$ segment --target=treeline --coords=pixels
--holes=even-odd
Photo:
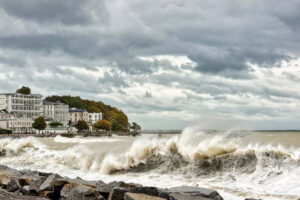
[[[100,101],[86,100],[78,96],[74,97],[75,96],[61,96],[53,95],[55,96],[50,96],[45,98],[46,101],[54,102],[58,101],[69,105],[70,108],[74,107],[76,108],[85,109],[89,112],[102,112],[103,116],[103,118],[111,123],[111,129],[114,131],[127,131],[129,126],[128,119],[127,115],[122,111],[116,108],[109,105],[107,105]]]

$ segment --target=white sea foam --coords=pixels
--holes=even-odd
[[[253,142],[246,144],[240,139],[228,139],[227,134],[207,134],[194,128],[188,128],[180,135],[169,138],[145,137],[140,137],[127,147],[118,151],[112,150],[109,140],[114,141],[113,145],[121,145],[127,141],[123,139],[95,138],[64,138],[59,136],[53,139],[59,145],[68,143],[73,144],[65,149],[56,150],[35,138],[9,139],[0,139],[0,146],[1,155],[0,160],[1,164],[5,164],[19,169],[24,168],[58,173],[72,177],[80,176],[87,179],[101,179],[105,181],[122,180],[163,187],[181,185],[196,185],[213,188],[217,188],[229,199],[239,199],[250,194],[254,197],[260,197],[264,199],[289,199],[300,194],[300,147],[286,147],[280,144]],[[116,171],[118,175],[111,174]]]

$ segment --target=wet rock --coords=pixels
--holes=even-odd
[[[52,174],[46,178],[44,182],[40,185],[39,191],[53,191],[54,189],[53,184],[55,180],[55,179],[60,178],[60,176],[56,174]]]
[[[149,200],[166,200],[166,199],[158,197],[146,195],[146,194],[131,193],[127,192],[126,194],[125,192],[124,199],[125,200],[146,200],[144,199]]]
[[[93,181],[87,181],[79,177],[78,177],[74,180],[69,182],[74,182],[84,185],[91,187],[92,187],[96,188],[96,184],[101,182]]]
[[[121,187],[119,186],[126,184],[123,182],[116,182],[116,181],[108,183],[109,184],[106,184],[102,181],[98,181],[96,184],[96,189],[99,193],[101,195],[105,198],[108,199],[110,192],[116,187]]]
[[[32,181],[29,186],[29,190],[31,194],[35,194],[35,195],[39,194],[41,184],[45,181],[46,177],[40,176],[39,178]]]
[[[135,191],[139,186],[141,189],[141,185],[134,184],[121,182],[119,182],[114,185],[116,185],[110,192],[108,198],[110,200],[123,200],[124,196],[126,192],[139,193]]]
[[[223,200],[223,199],[219,194],[217,191],[204,188],[195,187],[187,186],[180,186],[182,187],[177,187],[171,188],[168,190],[171,194],[174,193],[179,193],[188,194],[192,196],[205,197],[212,200]]]
[[[40,196],[49,198],[50,199],[58,199],[60,198],[56,196],[54,191],[44,191],[42,192],[41,192]]]
[[[29,190],[29,185],[25,185],[27,186],[23,186],[21,189],[21,193],[25,195],[30,195],[31,194]]]
[[[244,199],[247,200],[262,200],[260,199],[248,198]]]
[[[6,174],[2,174],[0,177],[0,184],[4,190],[5,189],[6,189],[9,182],[10,182],[11,178],[11,176]]]
[[[24,177],[27,177],[33,179],[38,179],[39,177],[39,172],[36,171],[24,170],[23,169],[22,173]]]
[[[7,186],[7,191],[10,192],[15,192],[20,190],[21,188],[21,186],[18,180],[19,179],[11,178],[10,181]]]
[[[60,193],[61,198],[59,199],[64,200],[104,200],[104,199],[94,188],[83,185],[82,184],[68,183],[69,184],[65,184]]]
[[[171,193],[169,197],[169,200],[209,200],[208,198],[200,196],[193,196],[189,194],[179,193]]]
[[[108,199],[113,200],[122,200],[126,192],[135,193],[139,193],[147,195],[160,197],[162,198],[169,199],[169,193],[168,193],[163,190],[153,187],[144,187],[140,185],[136,184],[128,184],[123,182],[119,182],[116,187],[113,188],[110,193]]]
[[[31,178],[25,177],[22,177],[18,178],[18,179],[21,186],[30,185],[30,183],[34,180]]]

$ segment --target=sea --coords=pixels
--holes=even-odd
[[[105,182],[122,181],[164,188],[186,185],[207,188],[217,190],[225,200],[243,200],[247,198],[254,198],[266,200],[296,200],[300,198],[300,132],[294,131],[243,131],[239,130],[217,131],[202,131],[192,126],[183,130],[181,134],[163,136],[155,134],[143,135],[136,137],[121,136],[103,137],[77,137],[70,138],[59,136],[42,138],[38,137],[0,138],[0,164],[19,169],[27,169],[55,173],[72,178],[79,177],[88,180],[101,180]]]

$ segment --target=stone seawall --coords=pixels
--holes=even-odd
[[[3,195],[7,197],[7,199],[42,199],[65,200],[224,200],[217,191],[203,188],[186,186],[170,188],[166,189],[153,187],[147,187],[137,184],[121,182],[104,183],[103,181],[86,181],[80,178],[72,179],[66,177],[62,177],[57,174],[25,170],[16,170],[0,164],[0,185],[2,188],[0,191],[0,200]]]

